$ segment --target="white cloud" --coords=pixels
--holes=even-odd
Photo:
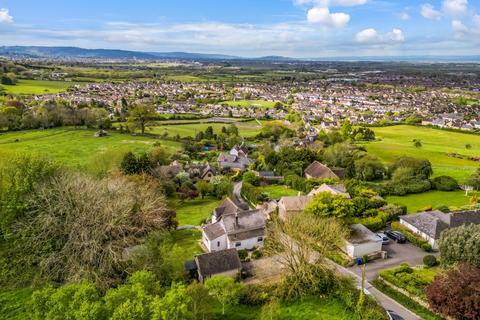
[[[462,21],[458,20],[453,20],[451,23],[452,29],[454,33],[454,37],[455,39],[459,39],[466,38],[464,39],[478,38],[480,35],[480,15],[474,15],[472,20],[472,24],[468,28]]]
[[[442,8],[444,13],[448,15],[455,16],[462,16],[466,14],[468,9],[468,0],[444,0],[443,3]]]
[[[307,11],[307,21],[310,23],[316,23],[328,27],[338,28],[342,28],[346,26],[350,20],[350,15],[343,13],[331,13],[329,9],[325,7],[315,7]]]
[[[0,11],[0,24],[5,23],[13,23],[13,17],[9,14],[9,10],[5,8],[1,8]]]
[[[428,3],[426,4],[421,5],[421,9],[420,11],[421,15],[425,18],[434,20],[435,18],[436,20],[440,19],[441,15],[442,15],[440,11],[436,10],[431,4]]]
[[[410,20],[411,17],[410,16],[407,12],[402,12],[398,14],[399,19],[405,21]]]
[[[356,33],[355,41],[359,43],[372,44],[381,44],[396,43],[405,42],[405,37],[403,31],[399,29],[395,28],[390,32],[384,34],[380,34],[373,28],[369,28]]]

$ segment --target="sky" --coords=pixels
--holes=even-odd
[[[225,54],[248,57],[279,55],[300,58],[366,56],[413,56],[480,55],[480,0],[302,0],[76,0],[0,0],[0,45],[76,46],[86,48],[102,48],[161,52],[178,51]]]

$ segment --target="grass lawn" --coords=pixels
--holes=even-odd
[[[15,152],[45,154],[66,165],[78,167],[88,164],[99,155],[116,153],[122,155],[127,151],[140,152],[149,150],[155,142],[160,142],[168,150],[174,151],[181,149],[181,144],[176,142],[159,140],[148,137],[128,135],[110,132],[108,136],[100,138],[94,137],[95,130],[78,129],[68,128],[55,128],[57,129],[39,130],[33,130],[3,133],[0,134],[0,155],[6,153]]]
[[[241,100],[235,101],[231,100],[229,101],[223,101],[222,104],[224,104],[235,107],[240,107],[238,108],[244,107],[248,107],[269,108],[274,108],[276,102],[263,100]]]
[[[260,190],[268,195],[270,199],[278,200],[279,199],[284,196],[296,196],[298,193],[298,191],[292,189],[287,186],[283,185],[270,185],[263,187],[259,187]]]
[[[32,294],[34,290],[29,288],[16,289],[18,290],[6,291],[0,292],[0,320],[18,320],[29,319],[31,315],[28,309],[28,303]]]
[[[211,126],[215,133],[220,133],[223,126],[227,128],[230,124],[222,123],[197,123],[193,124],[189,124],[169,125],[160,125],[149,128],[152,129],[148,132],[161,135],[167,132],[170,137],[174,137],[178,134],[181,137],[188,137],[186,136],[195,137],[199,131],[205,131],[207,127]],[[248,123],[239,122],[235,124],[239,130],[240,135],[247,138],[256,136],[261,130],[261,126],[257,123],[252,122]]]
[[[467,156],[478,156],[480,153],[480,135],[464,133],[453,132],[423,127],[401,125],[395,126],[376,128],[371,128],[375,131],[377,139],[382,140],[365,144],[368,152],[376,155],[387,163],[392,163],[397,157],[404,156],[408,156],[427,159],[433,164],[434,176],[447,175],[454,177],[461,183],[467,178],[480,166],[479,162],[463,159],[459,159],[446,155],[449,153],[456,153]],[[414,148],[412,140],[417,139],[421,140],[423,146],[420,148]],[[469,144],[473,147],[470,150],[465,148],[465,144]]]
[[[182,82],[187,82],[185,83],[192,82],[204,82],[208,80],[206,79],[201,77],[189,75],[167,75],[169,76],[165,76],[165,78],[166,80]]]
[[[412,194],[404,196],[388,196],[386,200],[390,203],[396,203],[406,205],[408,213],[414,213],[420,211],[421,209],[431,205],[434,209],[435,208],[441,205],[445,205],[449,207],[460,207],[469,204],[469,196],[465,196],[465,192],[460,190],[458,191],[453,191],[449,192],[443,191],[430,191],[422,193],[416,194]]]
[[[195,255],[199,254],[204,253],[202,249],[199,244],[201,237],[201,231],[194,229],[184,229],[182,230],[177,230],[172,233],[173,240],[178,248],[180,248],[179,253],[177,256],[178,260],[182,262],[182,263],[188,260],[192,260]]]
[[[188,225],[199,225],[205,219],[211,217],[212,212],[214,208],[218,206],[222,200],[220,200],[213,198],[207,198],[203,199],[199,198],[191,200],[183,201],[175,199],[169,201],[169,205],[176,210],[179,226]]]
[[[75,82],[63,81],[36,80],[19,80],[17,84],[12,86],[8,85],[0,85],[2,87],[5,89],[7,94],[23,95],[38,94],[48,94],[57,93],[65,91],[70,87],[76,84]]]

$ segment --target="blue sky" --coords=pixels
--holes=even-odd
[[[139,0],[133,1],[93,0],[0,0],[0,45],[78,46],[88,48],[108,48],[149,51],[181,51],[228,54],[246,56],[281,55],[295,57],[374,56],[419,55],[480,55],[480,0],[427,0],[423,1],[363,0],[164,0],[155,1]]]

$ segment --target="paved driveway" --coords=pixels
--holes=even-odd
[[[439,255],[436,253],[428,253],[409,243],[399,244],[392,241],[387,245],[384,245],[382,249],[387,251],[387,259],[377,259],[366,264],[366,276],[369,281],[373,280],[377,277],[379,272],[384,269],[393,268],[398,266],[402,263],[407,263],[411,266],[414,266],[423,264],[423,257],[428,254]],[[361,275],[361,268],[357,266],[349,267],[349,269],[359,275]]]

